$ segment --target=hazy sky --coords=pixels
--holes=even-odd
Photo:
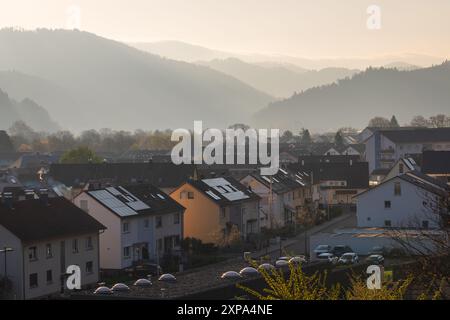
[[[143,41],[178,40],[229,51],[264,53],[278,53],[312,58],[329,57],[377,56],[386,54],[417,53],[448,57],[450,52],[450,0],[444,0],[308,0],[103,0],[0,0],[0,27],[14,26],[32,29],[39,27],[65,28],[68,20],[67,8],[73,5],[80,7],[80,28],[106,37],[130,42]],[[367,8],[371,5],[378,5],[381,10],[381,30],[370,30],[367,26]]]

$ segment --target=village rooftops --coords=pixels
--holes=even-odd
[[[258,173],[251,174],[252,177],[264,185],[268,188],[272,188],[274,193],[281,194],[301,188],[309,185],[310,178],[308,173],[301,171],[297,172],[296,171],[294,175],[290,175],[285,169],[280,169],[276,175],[270,176],[265,176]]]
[[[160,188],[175,187],[179,185],[188,179],[193,177],[195,166],[190,164],[184,165],[176,165],[172,163],[103,163],[99,164],[55,164],[51,165],[49,175],[56,180],[61,182],[68,186],[78,186],[86,184],[93,180],[109,179],[118,184],[126,185],[132,183],[139,182],[151,184]]]
[[[402,144],[409,143],[426,143],[443,142],[450,141],[450,128],[406,128],[402,130],[379,130],[381,134],[393,142]]]
[[[61,237],[70,236],[93,233],[106,229],[106,227],[69,201],[62,197],[58,198],[54,198],[30,200],[26,200],[14,202],[10,202],[3,197],[0,207],[0,224],[20,239],[29,242],[56,238]]]
[[[150,210],[155,214],[160,214],[176,212],[186,210],[183,206],[164,193],[156,187],[149,184],[136,184],[123,187],[150,207]]]
[[[121,186],[113,187],[109,187],[85,191],[89,195],[96,200],[102,205],[121,218],[127,218],[148,215],[179,211],[185,209],[157,188],[147,184],[136,185],[125,188]]]
[[[413,171],[397,176],[385,181],[370,189],[368,189],[354,196],[358,197],[361,195],[371,191],[397,178],[401,179],[423,189],[427,191],[435,194],[439,196],[448,197],[450,190],[448,185],[434,178],[422,173],[418,171]]]
[[[290,172],[304,172],[311,176],[314,184],[317,184],[324,181],[347,181],[345,188],[348,189],[365,189],[369,187],[369,177],[368,162],[352,162],[354,161],[346,163],[317,163],[307,164],[303,166],[300,164],[292,164],[288,166]]]
[[[189,180],[187,183],[191,185],[195,188],[200,191],[220,206],[226,206],[238,203],[250,201],[256,201],[260,200],[260,197],[249,189],[248,189],[235,179],[230,177],[224,178],[217,178],[198,180]]]

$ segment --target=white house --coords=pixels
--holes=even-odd
[[[107,270],[119,270],[130,267],[143,261],[152,261],[159,263],[165,254],[179,254],[180,241],[183,237],[183,218],[184,208],[157,188],[147,184],[138,184],[127,188],[121,186],[115,187],[98,188],[82,192],[74,200],[75,204],[106,226],[107,230],[100,235],[100,268]]]
[[[99,232],[105,228],[102,224],[62,197],[56,198],[24,200],[18,201],[3,193],[0,205],[0,249],[7,248],[6,252],[0,253],[0,278],[5,276],[12,282],[12,291],[8,296],[13,299],[35,299],[58,295],[65,282],[66,268],[71,265],[79,265],[81,272],[81,283],[83,287],[94,285],[99,281]]]
[[[396,129],[379,129],[367,132],[373,132],[364,140],[365,148],[365,159],[369,164],[369,171],[373,173],[373,170],[382,168],[389,169],[401,158],[407,158],[412,155],[421,154],[424,150],[446,151],[450,151],[450,128],[398,128]]]
[[[310,198],[309,179],[308,175],[291,177],[291,175],[286,171],[281,168],[275,176],[265,176],[255,173],[247,176],[241,179],[241,183],[249,188],[259,196],[261,197],[261,210],[265,218],[261,225],[270,228],[282,227],[288,224],[293,223],[300,212],[301,208],[305,205],[305,200]]]
[[[429,229],[438,228],[440,223],[440,210],[445,210],[438,205],[441,201],[449,196],[447,185],[435,179],[416,171],[412,171],[385,181],[373,188],[361,193],[356,196],[357,202],[357,226],[360,228],[370,227],[393,228],[418,228]]]

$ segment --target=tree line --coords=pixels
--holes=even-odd
[[[84,131],[77,135],[67,130],[59,131],[55,133],[37,132],[30,127],[23,121],[17,121],[12,125],[8,131],[11,140],[16,151],[25,152],[41,152],[66,151],[75,149],[80,147],[84,147],[97,152],[123,153],[129,150],[169,150],[175,145],[171,140],[171,130],[157,130],[151,131],[137,130],[133,132],[125,131],[118,131],[110,129],[90,130]]]

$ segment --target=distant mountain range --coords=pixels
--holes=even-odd
[[[54,131],[58,129],[58,125],[51,119],[47,111],[30,99],[25,99],[19,102],[16,101],[10,98],[6,92],[0,90],[0,130],[8,130],[14,122],[21,120],[25,122],[37,131]]]
[[[326,68],[335,68],[358,69],[363,70],[370,66],[377,67],[384,66],[401,61],[403,63],[426,67],[441,63],[446,58],[412,53],[395,54],[369,58],[360,57],[340,58],[322,58],[312,59],[280,54],[267,54],[230,52],[212,49],[179,41],[161,41],[159,42],[153,42],[131,43],[130,45],[145,51],[171,59],[189,62],[205,61],[209,61],[217,59],[222,60],[229,58],[236,58],[245,62],[252,63],[271,63],[292,65],[309,70],[318,70]]]
[[[238,122],[247,122],[254,113],[275,99],[232,77],[206,67],[171,60],[147,53],[118,42],[106,39],[86,32],[59,30],[16,31],[11,29],[2,29],[0,33],[0,70],[7,71],[0,74],[0,84],[6,88],[14,98],[28,97],[40,104],[44,105],[57,122],[65,128],[76,130],[92,128],[137,129],[178,128],[191,128],[193,120],[204,120],[205,126],[222,127]]]
[[[410,71],[400,71],[396,69],[381,68],[377,69],[368,69],[364,72],[356,74],[350,79],[339,80],[337,83],[307,90],[288,99],[273,103],[255,115],[254,124],[263,127],[289,128],[297,130],[303,127],[318,130],[336,129],[343,126],[349,126],[362,127],[368,123],[369,119],[375,116],[389,117],[395,114],[398,120],[402,122],[408,122],[416,115],[430,116],[440,113],[448,114],[450,97],[450,61],[437,66]]]
[[[209,62],[197,62],[200,64],[221,72],[232,76],[252,86],[257,89],[276,97],[291,97],[295,92],[299,92],[313,87],[332,83],[339,79],[348,78],[360,70],[351,70],[343,68],[328,68],[317,71],[313,71],[303,69],[295,70],[292,66],[279,64],[271,64],[267,63],[255,64],[247,63],[236,58],[228,58],[224,60],[215,59]]]

